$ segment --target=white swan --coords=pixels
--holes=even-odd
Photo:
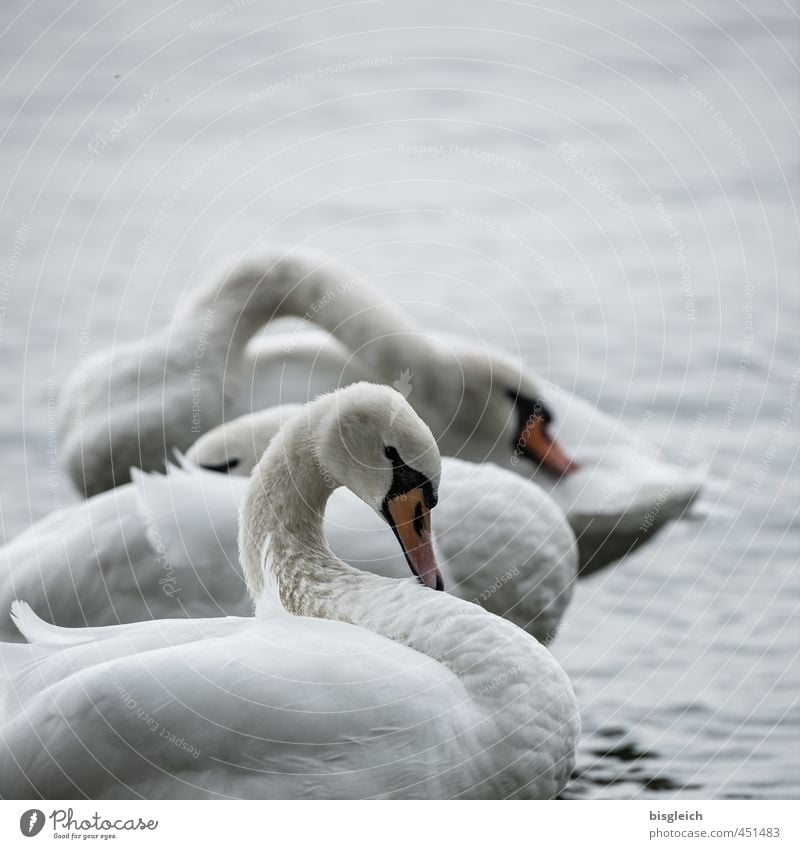
[[[359,273],[330,265],[330,260],[314,253],[270,252],[223,264],[181,306],[169,327],[137,343],[119,345],[88,358],[66,386],[61,407],[62,451],[70,477],[87,496],[129,480],[129,468],[163,469],[168,451],[186,448],[199,435],[234,414],[252,411],[243,366],[246,345],[261,326],[280,316],[306,317],[334,333],[358,357],[351,370],[391,382],[405,368],[418,375],[411,403],[425,417],[446,453],[480,461],[500,458],[506,462],[513,451],[542,461],[559,474],[571,470],[570,461],[552,438],[548,428],[548,414],[538,401],[539,387],[511,361],[475,348],[456,350],[420,331],[400,310],[378,301]]]
[[[239,414],[292,401],[306,402],[313,393],[364,378],[397,385],[432,429],[444,454],[481,462],[489,460],[535,479],[567,512],[578,537],[583,573],[597,569],[633,548],[669,520],[681,515],[693,501],[701,480],[699,472],[662,462],[653,446],[581,400],[534,378],[512,359],[477,344],[425,332],[400,309],[379,300],[362,275],[311,252],[270,250],[222,264],[183,306],[169,328],[139,344],[117,348],[89,359],[67,388],[62,413],[63,454],[72,479],[84,493],[97,492],[129,479],[129,466],[160,470],[171,448],[185,449],[203,432]],[[301,317],[336,336],[336,341],[275,348],[262,340],[248,356],[248,343],[262,325],[281,316]],[[317,365],[324,366],[325,379],[317,379]]]
[[[0,639],[15,640],[20,636],[7,613],[14,599],[25,599],[39,616],[61,626],[102,626],[154,618],[248,615],[252,608],[238,564],[236,531],[238,510],[247,485],[243,477],[227,477],[185,463],[182,469],[170,465],[168,475],[133,472],[133,481],[39,522],[0,551]],[[574,537],[560,509],[534,484],[489,464],[478,465],[448,459],[440,488],[440,501],[434,525],[437,546],[448,590],[514,622],[542,641],[551,641],[571,596],[577,557]],[[336,556],[353,566],[392,578],[408,575],[405,560],[382,521],[347,489],[338,489],[328,502],[325,518],[326,537]],[[207,433],[187,456],[218,471],[230,470],[249,475],[259,458],[245,459],[245,450],[263,452],[284,421],[303,408],[295,406],[241,418]]]
[[[6,797],[88,797],[411,798],[553,797],[570,777],[579,730],[578,710],[569,680],[547,650],[516,626],[446,593],[361,572],[337,560],[324,541],[322,514],[333,487],[347,486],[392,524],[413,572],[429,587],[440,582],[430,537],[429,511],[435,504],[440,467],[437,447],[427,427],[394,390],[360,384],[317,400],[282,429],[257,467],[242,507],[240,533],[242,564],[250,592],[258,599],[256,619],[161,620],[99,629],[65,629],[43,623],[22,603],[13,612],[30,645],[1,644],[5,696],[0,731],[0,784]]]
[[[574,536],[562,511],[539,486],[492,464],[476,464],[445,457],[434,531],[448,590],[463,599],[475,601],[497,615],[503,616],[543,641],[551,641],[571,596],[573,583],[577,575],[577,549]],[[303,408],[298,405],[287,405],[236,418],[202,436],[186,453],[186,460],[206,470],[248,477],[280,427]],[[405,566],[372,512],[367,510],[345,489],[331,499],[326,516],[326,536],[339,557],[349,563],[388,577],[399,577]],[[158,515],[170,515],[169,505],[163,504],[154,511]]]

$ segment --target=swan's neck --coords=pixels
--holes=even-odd
[[[182,307],[181,315],[212,311],[235,345],[242,346],[263,326],[275,318],[294,317],[313,323],[335,336],[354,354],[361,365],[383,380],[399,379],[398,363],[410,369],[427,357],[429,362],[431,344],[404,312],[380,299],[363,275],[345,266],[335,265],[327,258],[308,252],[291,253],[272,251],[227,264],[216,271]]]
[[[324,585],[327,580],[352,570],[334,556],[325,539],[323,519],[327,500],[334,487],[323,471],[318,459],[315,441],[302,415],[291,425],[286,425],[271,442],[268,449],[254,471],[241,509],[239,539],[240,555],[246,583],[254,600],[260,600],[268,588],[277,589],[280,605],[293,614],[306,616],[306,598],[316,585]]]
[[[408,581],[380,577],[352,567],[336,558],[323,535],[325,505],[335,486],[327,474],[305,415],[283,427],[257,466],[241,509],[240,552],[248,588],[264,613],[278,600],[285,610],[295,615],[346,621],[365,628],[414,649],[442,663],[471,687],[472,695],[492,695],[482,687],[500,674],[523,677],[536,642],[510,623],[490,615],[478,606],[420,586],[409,577]]]

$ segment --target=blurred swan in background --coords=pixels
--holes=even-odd
[[[315,252],[272,250],[225,262],[183,303],[170,327],[140,343],[120,346],[90,358],[70,381],[62,405],[63,448],[69,474],[80,490],[89,495],[128,480],[130,466],[161,471],[171,449],[185,450],[200,434],[239,414],[285,402],[306,402],[313,394],[364,378],[397,386],[431,428],[444,454],[478,462],[490,461],[537,481],[568,512],[579,543],[582,573],[593,571],[629,552],[665,523],[684,514],[700,487],[701,472],[662,462],[654,447],[589,404],[532,376],[510,357],[475,343],[425,331],[397,306],[383,302],[361,274]],[[276,318],[303,317],[331,335],[287,345],[285,339],[251,341],[261,327]]]
[[[14,604],[14,617],[30,645],[1,644],[5,698],[2,708],[0,782],[6,797],[88,797],[411,798],[554,797],[570,778],[581,724],[570,681],[548,651],[521,629],[447,593],[430,591],[442,585],[430,534],[430,511],[436,505],[440,465],[436,444],[428,428],[394,389],[358,384],[319,399],[285,425],[260,462],[247,488],[240,519],[241,563],[249,591],[257,602],[255,618],[161,620],[95,629],[64,629],[41,622],[23,602]],[[413,573],[424,586],[364,573],[338,560],[325,543],[322,518],[331,489],[346,485],[392,526]]]

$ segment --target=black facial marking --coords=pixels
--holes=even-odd
[[[526,430],[531,427],[538,418],[546,428],[553,420],[552,414],[548,408],[540,399],[527,397],[509,389],[506,394],[514,402],[518,417],[518,428],[517,435],[512,438],[512,449],[515,453],[519,451],[520,443]]]
[[[517,410],[520,432],[526,429],[529,425],[532,419],[537,418],[542,420],[545,425],[552,423],[553,419],[551,412],[545,404],[539,398],[529,398],[514,391],[509,389],[506,393],[509,398],[513,401]]]
[[[390,498],[403,495],[417,488],[422,488],[426,506],[431,510],[438,502],[438,495],[434,486],[428,477],[407,465],[401,458],[397,449],[388,445],[384,450],[385,456],[393,463],[393,474],[392,483],[384,501],[384,506]]]
[[[241,461],[237,458],[233,458],[217,465],[200,464],[200,467],[206,470],[223,474],[227,473],[238,466]]]
[[[424,475],[405,464],[396,448],[387,445],[384,450],[385,456],[393,462],[393,476],[391,486],[381,505],[381,512],[400,543],[409,566],[419,582],[425,584],[405,550],[396,525],[389,508],[389,503],[392,498],[401,497],[414,489],[421,488],[425,502],[429,509],[435,507],[438,501],[438,495],[432,482]],[[414,526],[417,533],[421,538],[423,529],[422,512],[422,505],[418,504],[415,513]],[[437,580],[437,589],[443,589],[443,582],[440,576]]]

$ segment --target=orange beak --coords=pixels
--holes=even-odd
[[[433,547],[430,516],[430,509],[427,507],[422,487],[418,487],[406,493],[389,498],[385,503],[384,513],[398,538],[410,568],[419,581],[426,586],[438,590],[444,590],[444,584]]]
[[[540,463],[547,469],[557,474],[562,475],[570,474],[579,468],[575,462],[571,460],[561,447],[552,437],[549,432],[549,422],[542,416],[533,413],[528,420],[520,436],[519,445],[526,455]]]

